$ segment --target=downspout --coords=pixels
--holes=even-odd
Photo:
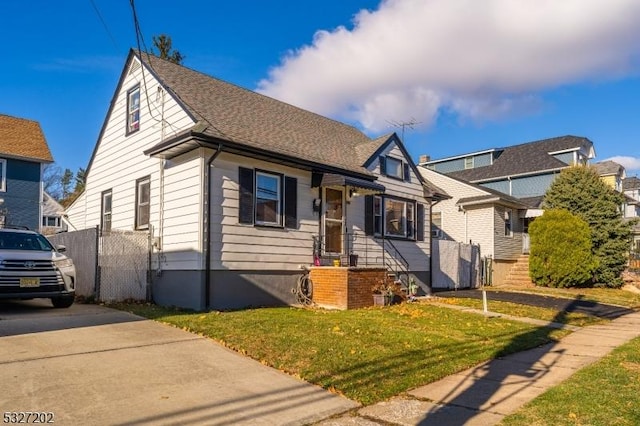
[[[211,286],[211,274],[210,270],[211,260],[211,252],[210,247],[211,241],[210,234],[211,236],[210,205],[210,189],[211,185],[210,180],[210,169],[213,162],[223,150],[223,145],[219,144],[217,150],[207,159],[205,170],[203,174],[203,181],[204,192],[203,196],[204,202],[203,216],[204,225],[203,229],[204,235],[204,247],[203,247],[205,254],[205,311],[210,310]]]

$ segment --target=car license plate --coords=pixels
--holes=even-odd
[[[20,287],[39,287],[40,283],[40,282],[39,278],[35,277],[36,278],[20,278]]]

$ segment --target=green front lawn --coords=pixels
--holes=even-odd
[[[498,356],[527,349],[564,336],[569,332],[537,327],[529,324],[460,311],[424,303],[411,303],[388,307],[343,311],[334,311],[292,308],[267,308],[228,312],[194,313],[148,305],[122,304],[113,306],[215,339],[228,347],[271,366],[366,404],[378,402],[418,386],[429,383]]]
[[[505,418],[501,424],[505,426],[556,425],[584,425],[603,426],[622,425],[635,426],[640,424],[640,337],[616,349],[608,356],[598,362],[579,371],[569,379],[538,397],[514,414]]]

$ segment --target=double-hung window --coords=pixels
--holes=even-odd
[[[504,210],[504,217],[505,231],[504,235],[509,237],[513,236],[513,227],[512,229],[513,221],[512,223],[513,215],[513,210],[509,209]]]
[[[239,206],[238,221],[242,224],[291,228],[297,228],[297,179],[292,177],[273,172],[239,167]]]
[[[392,178],[401,180],[406,181],[410,181],[411,171],[409,164],[405,162],[400,159],[390,156],[383,156],[385,155],[379,157],[380,169],[381,174]]]
[[[373,196],[373,225],[374,235],[382,235],[382,197],[378,196]]]
[[[150,216],[150,178],[149,176],[136,180],[136,206],[135,229],[148,229]]]
[[[255,205],[255,224],[281,226],[281,204],[282,200],[281,187],[281,176],[264,172],[257,171],[255,181],[256,190]]]
[[[126,133],[129,134],[137,131],[140,127],[140,86],[136,86],[127,92],[127,102]]]
[[[102,232],[108,232],[111,230],[112,220],[112,190],[107,190],[102,192],[101,213],[101,226]]]

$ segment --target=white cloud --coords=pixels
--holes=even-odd
[[[607,160],[615,162],[621,165],[626,169],[627,175],[632,175],[640,173],[640,158],[636,157],[626,156],[614,156],[603,161]]]
[[[411,117],[427,126],[435,120],[439,111],[445,107],[464,119],[485,120],[534,110],[541,105],[534,92],[580,81],[620,77],[638,68],[640,56],[640,0],[535,0],[385,0],[376,11],[361,10],[354,18],[353,28],[340,27],[330,31],[318,31],[312,43],[289,53],[257,88],[262,93],[322,114],[358,120],[367,129],[376,131],[389,126],[388,121],[404,121]]]

